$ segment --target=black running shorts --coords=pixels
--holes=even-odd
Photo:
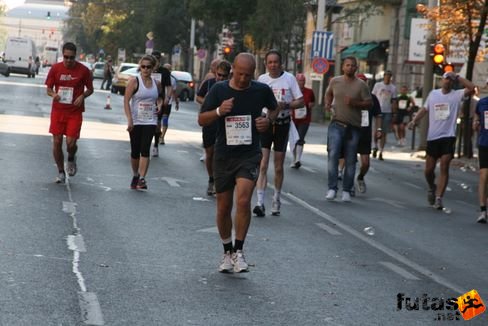
[[[237,178],[245,178],[253,181],[257,181],[259,173],[259,167],[262,155],[261,153],[248,157],[231,158],[221,159],[214,159],[214,163],[213,167],[214,171],[214,181],[216,193],[222,193],[234,189]]]
[[[449,154],[454,156],[456,137],[446,137],[430,141],[427,141],[427,147],[426,154],[436,159],[440,158],[441,156]]]
[[[261,147],[264,148],[271,149],[271,145],[274,144],[272,149],[276,152],[286,152],[287,142],[288,144],[288,138],[290,123],[277,124],[278,120],[268,128],[265,132],[261,134]]]
[[[479,168],[482,169],[488,168],[488,147],[480,146],[479,147],[479,154],[478,152],[479,160]]]

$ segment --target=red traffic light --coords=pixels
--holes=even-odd
[[[451,64],[445,64],[443,67],[443,72],[445,73],[449,72],[453,72],[454,70],[454,66]]]

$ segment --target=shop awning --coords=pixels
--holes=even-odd
[[[375,42],[371,42],[369,43],[357,43],[350,46],[346,49],[341,52],[341,57],[342,59],[348,56],[353,56],[360,60],[363,60],[368,59],[369,53],[373,50],[379,47],[380,44]]]

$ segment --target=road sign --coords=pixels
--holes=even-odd
[[[311,73],[310,74],[310,80],[315,81],[322,81],[323,79],[323,74]]]
[[[311,58],[320,57],[325,58],[329,60],[333,60],[333,33],[324,31],[313,31],[312,45]]]
[[[312,63],[312,68],[315,73],[320,74],[324,74],[329,70],[330,66],[329,61],[328,63],[327,59],[320,57],[314,57]]]

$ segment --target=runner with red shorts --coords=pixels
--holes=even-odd
[[[63,61],[52,66],[45,81],[47,88],[47,94],[53,98],[52,103],[51,118],[49,131],[53,136],[53,156],[58,169],[58,175],[56,179],[56,183],[65,183],[66,175],[64,165],[64,155],[62,147],[63,141],[63,136],[66,136],[66,144],[68,156],[67,171],[69,176],[74,176],[77,171],[76,159],[77,145],[77,141],[80,136],[80,132],[82,123],[82,115],[84,111],[84,100],[93,93],[92,76],[90,70],[80,63],[75,60],[77,48],[75,44],[69,42],[64,44],[62,49],[63,57]]]

